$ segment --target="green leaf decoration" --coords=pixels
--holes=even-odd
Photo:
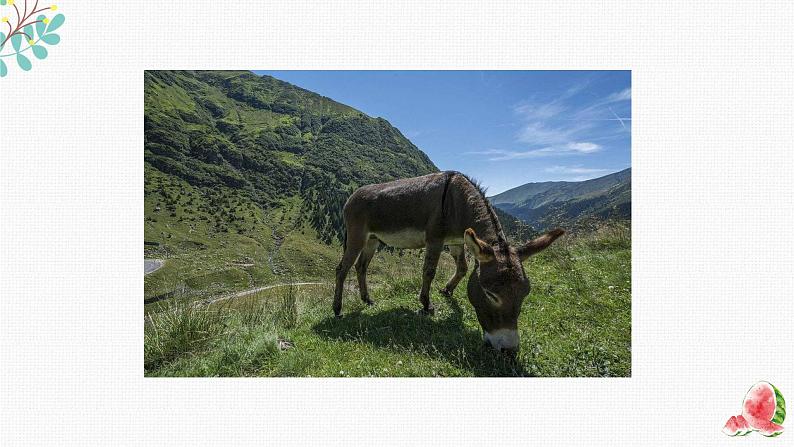
[[[10,40],[15,51],[19,51],[22,39],[22,35],[20,34],[14,34],[10,39]]]
[[[47,28],[46,33],[50,33],[56,30],[62,25],[64,24],[65,18],[63,14],[59,14],[54,17],[51,20]]]
[[[58,34],[47,34],[41,37],[41,41],[49,45],[56,45],[60,42],[60,38]]]
[[[29,59],[23,55],[21,54],[17,54],[17,62],[20,68],[25,71],[29,71],[32,67],[32,65]]]
[[[23,31],[26,35],[27,36],[22,36],[24,37],[26,42],[27,42],[28,39],[35,39],[34,27],[31,25],[27,25],[23,30]]]
[[[9,41],[14,51],[1,56],[6,57],[16,57],[17,64],[21,70],[28,71],[32,69],[32,59],[44,60],[49,56],[49,51],[44,44],[49,45],[59,45],[61,37],[53,32],[59,29],[65,22],[64,14],[58,14],[51,18],[44,14],[36,16],[35,22],[28,17],[24,18],[23,23],[24,27],[9,37],[6,32],[0,32],[0,55]],[[8,75],[9,69],[8,64],[4,59],[0,59],[0,78]],[[9,4],[9,0],[0,0],[0,6]],[[34,57],[24,53],[30,49]]]
[[[40,37],[45,34],[47,26],[47,24],[43,23],[43,20],[47,18],[45,17],[47,16],[41,15],[37,17],[37,23],[35,24],[36,30],[36,34]]]
[[[7,4],[7,0],[0,0],[0,5],[5,5]]]
[[[32,51],[35,57],[41,60],[41,59],[45,59],[47,57],[48,53],[47,49],[43,46],[39,45],[33,45],[32,47]]]

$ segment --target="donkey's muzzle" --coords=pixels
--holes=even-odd
[[[484,332],[483,337],[486,346],[492,348],[512,357],[516,356],[519,350],[519,340],[517,330],[511,329],[499,329],[492,332]]]

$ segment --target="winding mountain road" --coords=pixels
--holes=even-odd
[[[208,299],[203,301],[202,304],[206,305],[210,305],[221,301],[238,298],[254,294],[263,291],[279,287],[290,286],[322,285],[330,284],[326,282],[294,282],[288,283],[271,284],[271,285],[254,288],[215,298]]]

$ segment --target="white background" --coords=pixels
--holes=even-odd
[[[771,380],[794,403],[793,320],[794,308],[794,195],[792,34],[790,2],[644,1],[620,2],[405,2],[255,1],[81,2],[64,0],[58,10],[66,15],[61,44],[25,74],[13,65],[0,85],[0,444],[296,445],[300,444],[505,445],[791,445],[794,432],[770,440],[757,435],[730,439],[719,432],[728,417],[739,412],[743,394],[756,380]],[[633,378],[621,379],[144,379],[142,363],[143,69],[234,69],[631,69],[633,73]]]

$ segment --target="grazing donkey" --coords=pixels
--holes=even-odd
[[[515,354],[519,345],[517,322],[523,299],[529,294],[530,286],[521,261],[547,247],[565,231],[556,229],[519,247],[511,247],[506,240],[499,222],[482,189],[466,176],[457,172],[449,171],[361,187],[352,194],[344,206],[344,216],[346,228],[345,251],[336,271],[336,285],[333,308],[336,317],[341,316],[343,285],[350,268],[355,262],[362,301],[373,305],[367,290],[366,273],[368,265],[381,242],[396,248],[425,248],[422,285],[419,297],[422,306],[421,313],[429,314],[434,311],[430,298],[430,289],[443,246],[448,245],[456,263],[456,272],[440,292],[449,297],[468,270],[463,247],[468,247],[477,262],[469,280],[467,292],[483,330],[485,343],[496,349]]]

